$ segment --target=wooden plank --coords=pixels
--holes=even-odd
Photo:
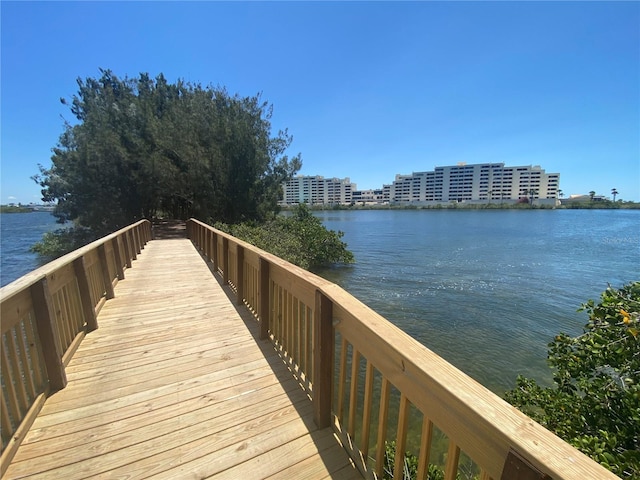
[[[97,318],[94,307],[91,301],[90,288],[84,259],[83,255],[74,261],[75,274],[77,279],[82,311],[83,312],[84,320],[87,326],[87,331],[92,331],[98,328]],[[119,271],[122,271],[122,266],[120,262]]]
[[[409,417],[409,402],[407,398],[404,394],[401,394],[400,401],[398,419],[396,439],[395,461],[394,468],[394,478],[400,478],[403,476],[404,464],[404,460],[406,451],[407,433],[407,429]]]
[[[260,329],[260,339],[264,339],[268,338],[270,318],[270,282],[269,263],[260,257],[259,270],[259,307]]]
[[[68,264],[48,274],[46,278],[48,282],[51,295],[53,295],[58,292],[61,288],[71,282],[75,277],[75,272],[72,264]]]
[[[371,417],[373,401],[374,368],[372,363],[367,360],[366,365],[364,396],[363,415],[362,430],[361,449],[364,459],[368,458],[370,430],[371,424]]]
[[[445,468],[445,480],[456,480],[458,472],[458,466],[460,454],[460,448],[449,438],[449,445],[447,454],[447,458]]]
[[[387,379],[383,377],[381,385],[381,394],[378,419],[377,445],[376,448],[376,466],[375,471],[377,476],[379,477],[383,474],[386,436],[388,421],[388,412],[390,392],[390,385]]]
[[[349,414],[347,431],[351,438],[355,440],[355,434],[356,422],[358,393],[360,357],[359,351],[355,348],[353,348],[352,353],[349,401]]]
[[[338,381],[338,392],[336,414],[341,424],[343,422],[343,417],[344,393],[346,382],[348,343],[346,338],[342,337],[341,341],[339,370]]]
[[[422,428],[420,440],[420,449],[418,465],[417,479],[423,479],[427,477],[428,469],[433,433],[433,424],[429,418],[425,415],[423,418]]]
[[[52,308],[52,302],[46,278],[32,285],[31,294],[39,338],[43,351],[43,357],[46,368],[50,386],[52,391],[56,391],[65,387],[67,382],[64,366],[62,362],[62,352],[60,349],[55,330],[55,317]]]
[[[22,476],[74,479],[111,477],[146,478],[154,475],[174,479],[186,471],[219,472],[221,464],[224,470],[268,461],[270,472],[288,471],[299,459],[308,471],[329,472],[325,464],[330,458],[340,472],[351,463],[329,428],[313,436],[313,404],[269,341],[259,341],[260,327],[249,310],[239,310],[229,301],[228,288],[223,288],[187,240],[163,240],[150,243],[123,281],[117,284],[117,296],[105,304],[100,316],[100,328],[87,335],[68,364],[69,386],[48,399],[7,472],[7,479]],[[275,455],[289,450],[291,445],[299,447],[288,456]],[[181,288],[188,281],[190,289]]]
[[[333,369],[334,347],[334,335],[332,321],[332,304],[325,296],[317,291],[315,303],[315,310],[316,314],[315,323],[314,365],[315,369],[313,376],[314,380],[313,388],[314,418],[316,425],[320,428],[328,427],[331,423],[331,408],[333,393]]]
[[[114,298],[115,295],[112,280],[115,277],[115,273],[112,277],[109,267],[109,263],[107,257],[106,249],[104,243],[98,247],[98,252],[100,267],[100,272],[102,276],[102,280],[104,288],[106,292],[106,298],[109,299]]]
[[[33,312],[33,308],[29,289],[26,289],[8,299],[3,299],[1,305],[0,311],[1,325],[1,330],[3,334],[14,327],[18,323]]]

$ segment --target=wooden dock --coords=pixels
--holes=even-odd
[[[229,286],[224,287],[190,241],[181,237],[150,241],[115,289],[115,297],[105,304],[98,317],[99,329],[87,334],[66,369],[68,386],[48,398],[9,466],[4,478],[82,479],[87,478],[241,478],[245,480],[261,478],[362,478],[331,428],[318,429],[314,424],[312,402],[268,339],[259,341],[259,325],[249,310],[237,306]]]

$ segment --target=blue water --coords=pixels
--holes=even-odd
[[[42,238],[44,233],[60,227],[55,221],[55,217],[48,212],[32,212],[30,213],[8,213],[0,214],[0,286],[4,286],[22,276],[41,265],[41,261],[36,254],[29,251],[30,247]]]
[[[620,210],[489,210],[485,211],[445,210],[357,210],[315,212],[327,227],[345,232],[344,239],[357,258],[354,265],[324,269],[318,273],[337,283],[425,345],[494,391],[500,392],[512,386],[518,373],[547,382],[551,375],[546,363],[546,345],[558,331],[578,334],[588,318],[575,310],[590,297],[596,299],[608,284],[619,286],[633,280],[640,280],[640,211]],[[0,214],[0,285],[4,286],[40,265],[37,255],[29,252],[29,247],[45,233],[58,227],[53,216],[44,211],[24,214]]]
[[[353,211],[324,211],[315,213],[327,227],[345,232],[344,239],[357,258],[355,265],[322,269],[316,272],[338,284],[432,350],[496,392],[512,387],[518,373],[546,382],[550,382],[551,372],[546,364],[546,345],[560,330],[570,334],[578,334],[587,320],[586,313],[575,311],[589,298],[597,299],[607,285],[618,286],[633,280],[640,280],[640,211],[618,210],[452,210],[357,210]]]

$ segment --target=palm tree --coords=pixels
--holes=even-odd
[[[562,198],[564,197],[564,193],[560,188],[558,191],[558,195],[561,199]]]
[[[616,196],[618,195],[618,192],[614,187],[611,191],[613,198],[613,202],[617,201],[616,200]]]
[[[537,194],[537,190],[535,189],[529,189],[527,193],[529,194],[530,198],[531,209],[532,207],[533,209],[534,195]]]
[[[594,199],[596,192],[594,191],[590,191],[589,194],[591,202],[595,201],[594,200]]]

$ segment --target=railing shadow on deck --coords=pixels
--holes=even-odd
[[[417,478],[426,479],[431,463],[443,467],[445,479],[468,478],[492,479],[543,478],[583,480],[588,478],[613,479],[617,477],[429,350],[338,286],[197,220],[187,221],[187,234],[203,257],[238,306],[244,305],[249,315],[241,313],[243,320],[257,324],[259,342],[268,338],[273,343],[263,351],[275,348],[291,371],[307,390],[314,406],[314,422],[320,428],[332,426],[360,471],[367,478],[382,478],[383,474],[404,479],[405,453],[412,452],[417,460]],[[395,464],[388,464],[387,447],[395,445]]]
[[[114,286],[125,277],[125,273],[151,238],[151,223],[147,220],[141,220],[49,263],[0,289],[1,349],[1,428],[2,454],[0,460],[0,476],[4,474],[17,449],[49,395],[65,387],[67,382],[65,368],[85,335],[98,327],[97,316],[105,302],[114,296]]]

